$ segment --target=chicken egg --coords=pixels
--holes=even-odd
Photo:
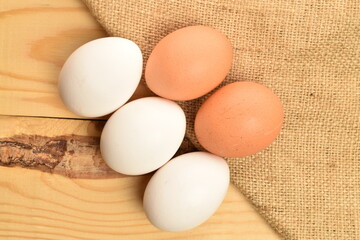
[[[229,184],[229,168],[225,160],[222,158],[206,152],[193,152],[178,156],[170,161],[158,170],[151,178],[145,190],[143,202],[145,212],[151,223],[161,230],[176,232],[189,230],[201,224],[213,215],[222,202],[227,192]]]
[[[281,131],[284,115],[282,104],[279,98],[268,88],[260,84],[252,82],[236,82],[227,85],[218,90],[203,103],[198,112],[195,119],[195,130],[196,136],[200,144],[208,151],[223,157],[242,157],[254,154],[264,149],[272,143]]]
[[[173,156],[179,148],[183,140],[185,134],[186,124],[185,114],[179,105],[172,101],[156,97],[148,97],[135,100],[124,105],[111,116],[105,125],[100,140],[100,148],[102,156],[109,167],[118,172],[129,175],[139,175],[148,173],[153,171],[160,167],[173,157]]]
[[[230,69],[232,61],[232,50],[231,43],[224,34],[213,28],[206,26],[190,26],[175,31],[166,36],[156,45],[147,62],[145,73],[146,82],[149,88],[156,94],[162,97],[174,100],[189,100],[197,98],[209,92],[217,86],[223,81]]]
[[[118,37],[107,37],[91,41],[83,45],[73,52],[66,61],[61,70],[58,83],[60,95],[65,105],[74,113],[80,116],[89,117],[98,117],[106,115],[114,111],[128,101],[135,91],[139,83],[142,72],[142,54],[138,46],[130,40]]]

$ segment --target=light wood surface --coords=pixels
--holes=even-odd
[[[143,212],[141,201],[143,191],[150,176],[131,177],[107,173],[96,175],[100,168],[85,169],[86,174],[71,179],[62,173],[38,167],[2,167],[0,169],[0,239],[159,239],[270,239],[280,239],[277,235],[257,213],[237,189],[231,186],[225,200],[213,217],[196,229],[182,233],[170,233],[159,231],[149,223]],[[20,139],[30,144],[35,139],[30,136],[37,136],[41,139],[57,140],[62,136],[68,136],[67,141],[71,142],[71,138],[78,136],[89,142],[99,137],[104,121],[73,120],[64,118],[79,118],[64,107],[58,96],[56,86],[58,73],[64,61],[74,49],[86,42],[106,35],[80,0],[0,0],[0,116],[0,142],[5,139]],[[32,155],[16,149],[3,153],[4,145],[0,145],[0,158],[23,155],[23,160]],[[99,146],[88,144],[93,149],[76,160],[79,165],[92,161],[96,153],[91,153]],[[135,98],[150,94],[142,84],[137,92]],[[57,150],[67,155],[70,150],[65,148]]]
[[[141,197],[148,178],[144,177],[136,177],[90,180],[65,178],[59,175],[53,175],[46,173],[19,168],[9,169],[0,167],[0,189],[1,193],[0,208],[0,238],[35,239],[119,239],[197,239],[216,240],[227,239],[231,240],[238,239],[276,239],[269,229],[262,222],[257,215],[248,205],[232,185],[229,190],[225,200],[216,213],[204,224],[191,231],[180,233],[171,233],[159,231],[149,223],[142,209]]]

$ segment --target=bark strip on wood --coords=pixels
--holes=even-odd
[[[99,143],[100,137],[72,135],[68,135],[52,137],[33,135],[17,135],[9,138],[0,138],[0,166],[15,167],[21,167],[35,169],[62,175],[74,178],[106,178],[121,177],[122,175],[110,169],[103,160],[100,153]],[[186,138],[176,155],[196,150]]]

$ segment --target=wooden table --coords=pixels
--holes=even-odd
[[[217,239],[280,239],[277,235],[257,213],[237,189],[231,185],[225,200],[214,216],[198,228],[184,233],[170,233],[159,231],[148,222],[142,208],[142,195],[150,175],[135,177],[124,176],[116,174],[107,168],[102,161],[98,149],[98,139],[105,119],[82,119],[67,110],[58,96],[56,83],[60,68],[71,52],[86,42],[106,35],[80,0],[0,0],[0,158],[1,162],[0,173],[0,239],[121,239]],[[145,96],[149,94],[144,87],[140,86],[135,97]],[[4,166],[8,164],[15,167]]]

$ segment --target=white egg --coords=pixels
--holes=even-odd
[[[139,83],[141,77],[143,60],[141,51],[135,43],[127,39],[116,37],[108,37],[91,41],[85,44],[74,51],[66,61],[60,73],[59,80],[59,89],[60,95],[65,105],[73,112],[78,115],[88,117],[99,117],[111,113],[128,101],[135,91]]]
[[[185,135],[186,123],[185,115],[182,109],[175,102],[157,97],[149,97],[136,100],[126,104],[114,113],[107,122],[102,133],[100,143],[101,153],[105,161],[109,167],[118,172],[129,175],[139,175],[151,172],[157,169],[170,160],[179,148]]]
[[[178,156],[169,162],[157,171],[150,180],[146,188],[143,201],[145,212],[148,218],[153,225],[162,230],[174,232],[185,231],[193,228],[204,222],[214,213],[221,203],[226,195],[229,184],[229,169],[226,161],[222,158],[212,154],[204,152],[194,152]]]

